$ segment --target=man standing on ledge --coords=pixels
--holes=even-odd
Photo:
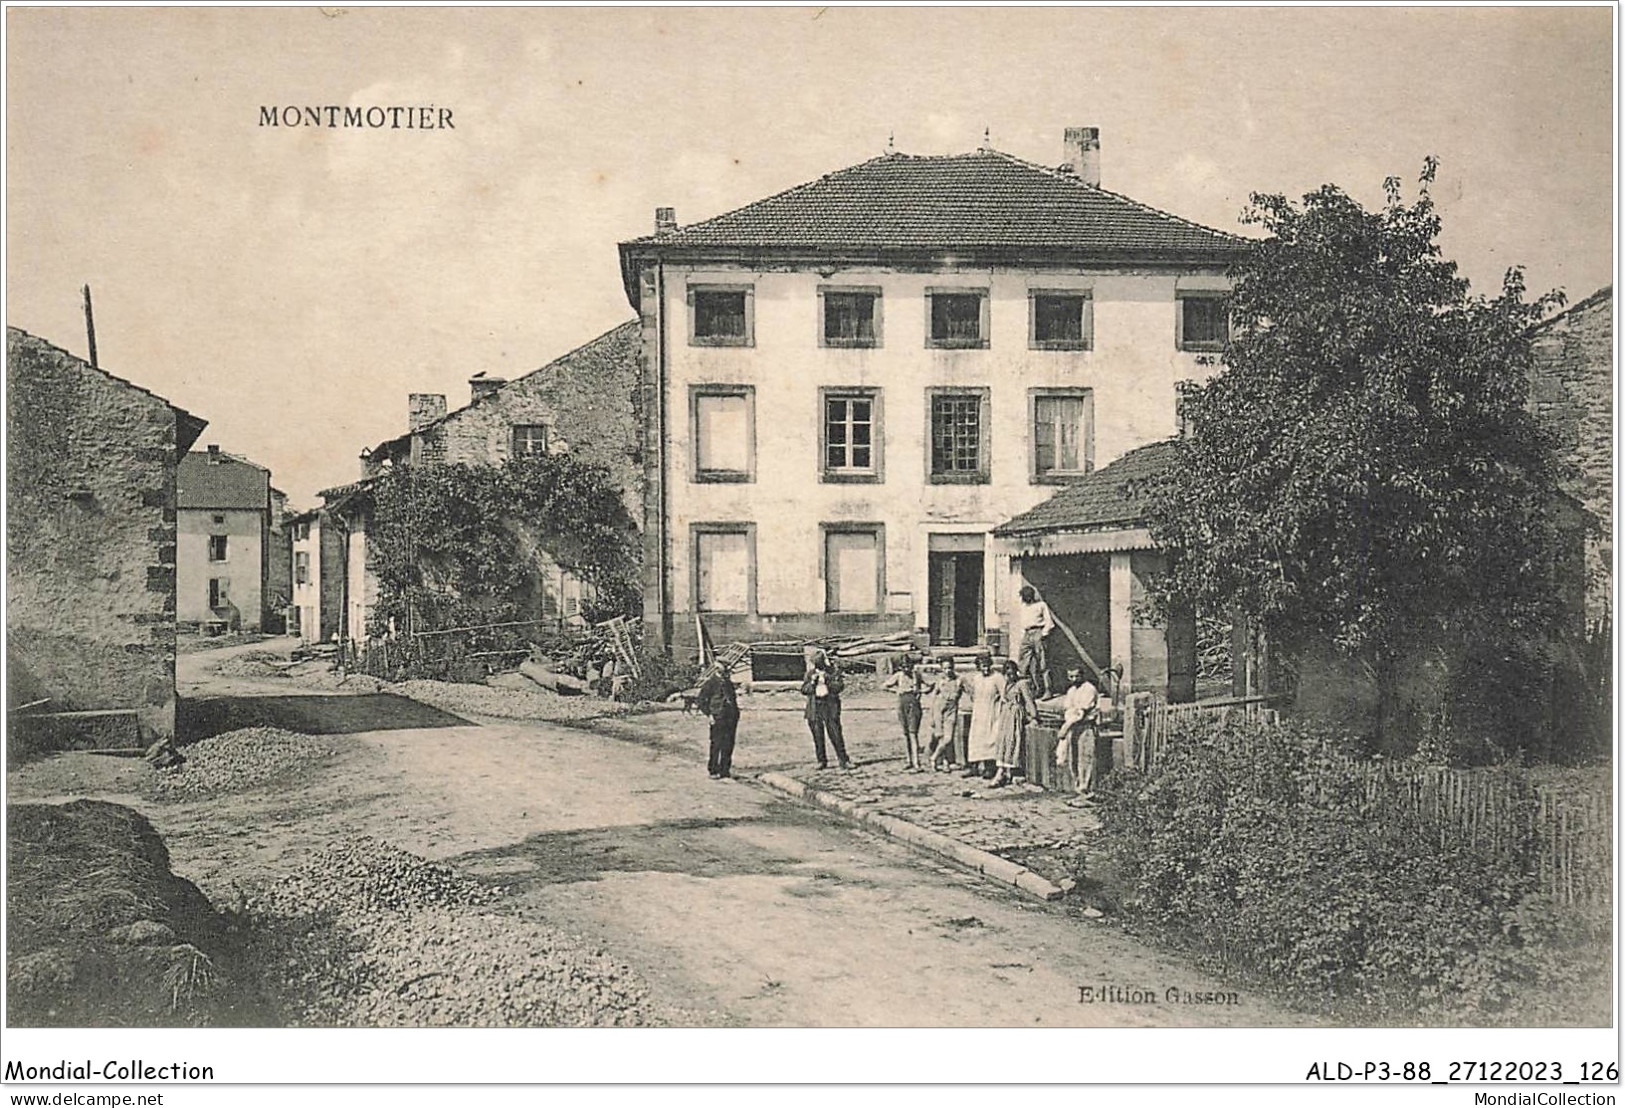
[[[1031,585],[1023,585],[1019,591],[1020,601],[1017,612],[1017,628],[1019,636],[1016,660],[1018,669],[1032,681],[1038,700],[1046,699],[1050,696],[1046,645],[1045,640],[1055,627],[1053,614]]]
[[[735,659],[730,653],[718,655],[713,673],[700,688],[696,699],[697,705],[710,719],[710,749],[708,763],[708,775],[715,780],[731,778],[731,761],[740,714],[736,688],[732,679],[732,671]]]

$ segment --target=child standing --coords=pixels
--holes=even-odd
[[[909,769],[918,771],[925,769],[919,744],[919,730],[922,717],[921,697],[922,687],[921,677],[912,654],[904,654],[899,663],[899,668],[890,675],[883,686],[898,691],[898,714],[904,737],[905,755]]]
[[[931,719],[931,742],[927,763],[933,771],[943,759],[951,767],[955,762],[955,740],[959,717],[961,695],[964,687],[962,678],[957,674],[953,656],[944,658],[942,675],[937,684]]]

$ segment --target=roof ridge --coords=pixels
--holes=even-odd
[[[496,388],[432,420],[383,441],[371,449],[370,453],[374,453],[388,445],[435,427],[516,385],[526,381],[538,374],[583,351],[623,329],[640,325],[640,320],[635,317],[607,330],[537,367],[505,381]]]
[[[179,414],[198,420],[206,426],[207,422],[164,396],[74,354],[65,348],[15,325],[7,324],[7,329],[59,353],[103,375],[108,378],[158,400]]]
[[[1254,241],[1234,233],[1213,228],[1118,192],[1106,189],[1098,184],[1090,184],[1077,177],[1075,173],[1033,162],[1015,155],[988,147],[985,152],[996,155],[1024,167],[1043,173],[1056,179],[1071,182],[1079,187],[1112,197],[1132,206],[1199,230],[1227,237],[1242,242]]]
[[[268,474],[272,472],[270,468],[262,465],[246,457],[223,449],[212,452],[217,455],[222,456],[263,471]],[[189,457],[195,455],[207,458],[211,452],[206,449],[202,451],[189,450],[185,456]]]
[[[1583,308],[1589,307],[1605,299],[1612,299],[1613,287],[1611,283],[1603,286],[1594,292],[1548,317],[1534,324],[1529,328],[1530,332],[1541,330],[1562,320]]]
[[[824,174],[818,177],[795,185],[692,224],[678,225],[676,232],[684,233],[736,215],[748,209],[782,199],[839,176],[879,162],[914,157],[893,150],[865,160]],[[659,241],[659,235],[647,235],[631,241]]]

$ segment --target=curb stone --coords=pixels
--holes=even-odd
[[[1022,866],[964,842],[820,790],[778,772],[767,772],[756,775],[757,782],[775,791],[839,814],[858,824],[925,851],[943,856],[984,876],[1047,902],[1064,896],[1062,889]]]

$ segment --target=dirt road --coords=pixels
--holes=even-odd
[[[316,850],[346,836],[368,834],[508,887],[507,901],[599,944],[641,972],[661,1003],[697,1024],[786,1026],[1129,1026],[1302,1024],[1306,1019],[1221,984],[1062,907],[1037,904],[742,782],[711,782],[698,758],[573,728],[505,723],[482,726],[391,696],[266,696],[239,683],[213,682],[195,659],[188,662],[192,692],[233,692],[214,711],[342,735],[343,755],[313,784],[164,806],[127,795],[134,763],[86,765],[81,755],[20,768],[12,777],[13,798],[95,792],[142,808],[167,839],[174,868],[223,903],[244,880],[286,872]]]

